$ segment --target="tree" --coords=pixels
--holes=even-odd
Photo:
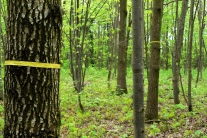
[[[175,38],[175,42],[173,51],[172,70],[173,76],[172,80],[173,86],[174,102],[175,104],[179,104],[180,103],[179,96],[179,84],[180,68],[181,51],[181,50],[183,43],[184,26],[185,24],[186,13],[188,9],[188,0],[183,0],[182,3],[182,9],[180,17],[178,21],[176,37]]]
[[[143,0],[133,0],[132,3],[132,25],[133,45],[132,63],[133,81],[133,99],[134,119],[134,137],[137,138],[144,138],[144,86],[143,71],[144,67],[143,62],[143,48],[144,36],[144,32],[143,28],[144,26],[144,22],[143,11],[144,13],[143,6]]]
[[[151,12],[148,12],[152,10],[149,10],[149,11],[144,13],[146,14],[145,21],[146,22],[145,25],[144,32],[145,36],[145,40],[144,44],[145,44],[144,48],[145,54],[145,60],[144,64],[145,64],[147,74],[147,78],[148,78],[149,66],[149,49],[148,51],[149,47],[148,49],[150,34],[149,36],[150,30],[150,18]],[[145,4],[144,7],[148,9],[151,9],[152,1],[147,0],[143,2],[145,3],[143,4]]]
[[[5,22],[3,22],[2,23],[2,18],[3,20],[4,21],[6,16],[5,15],[4,10],[3,6],[4,7],[2,0],[0,0],[0,100],[4,99],[3,98],[3,83],[2,78],[3,80],[2,75],[2,63],[3,57],[2,59],[3,55],[3,49],[5,45],[5,37],[6,39],[5,35],[6,36],[4,32],[3,34],[3,30]]]
[[[100,31],[104,31],[104,36],[103,34],[104,38],[108,29],[107,24],[103,30],[101,24],[100,27],[96,18],[100,14],[100,10],[106,5],[107,1],[107,0],[102,1],[93,3],[91,0],[84,1],[78,0],[71,0],[68,5],[65,1],[64,10],[69,12],[69,19],[65,13],[66,20],[67,19],[64,25],[63,30],[68,42],[64,45],[69,45],[69,50],[65,50],[68,52],[67,54],[69,58],[70,64],[69,66],[70,70],[70,74],[72,78],[74,87],[76,91],[78,94],[78,103],[81,110],[81,111],[85,111],[84,110],[81,100],[81,92],[83,92],[85,84],[85,79],[87,68],[88,68],[90,63],[91,63],[93,67],[94,65],[97,61],[95,56],[96,50],[98,48],[94,48],[95,42],[94,38],[99,38],[100,37],[102,32]],[[99,48],[97,53],[102,58],[97,58],[99,63],[100,68],[102,67],[103,63],[104,62],[102,57],[105,53],[101,51],[102,49],[103,48]],[[98,25],[98,29],[94,31],[94,25]],[[93,35],[98,32],[98,37]],[[69,10],[68,9],[70,6]]]
[[[87,68],[89,63],[88,62],[89,54],[91,53],[84,51],[84,47],[85,49],[89,49],[89,46],[86,44],[85,43],[86,38],[90,28],[91,27],[87,25],[89,21],[89,10],[91,2],[91,0],[86,1],[86,9],[84,10],[80,10],[82,5],[81,6],[81,2],[78,0],[71,0],[70,19],[69,23],[70,27],[71,28],[69,33],[70,49],[70,67],[71,75],[72,77],[75,90],[78,92],[78,100],[79,106],[82,111],[84,111],[84,109],[81,102],[81,98],[80,94],[84,88],[84,83],[86,71]]]
[[[60,7],[61,1],[57,0],[49,1],[31,1],[23,0],[19,1],[7,0],[8,13],[7,32],[7,44],[5,50],[6,55],[5,56],[5,90],[4,101],[5,113],[4,136],[5,138],[18,137],[39,137],[43,138],[54,137],[59,137],[60,121],[59,98],[60,57],[61,37],[62,16]]]
[[[163,9],[162,7],[163,5],[162,0],[154,0],[153,3],[152,16],[151,21],[150,40],[151,47],[150,48],[150,55],[149,68],[148,87],[148,93],[146,111],[146,118],[150,120],[153,119],[157,119],[158,117],[158,87],[159,77],[160,59],[160,37],[162,21],[162,13]]]
[[[202,60],[204,59],[203,54],[204,41],[203,34],[204,30],[206,26],[204,21],[205,19],[206,13],[205,15],[206,9],[206,0],[202,1],[203,0],[199,0],[198,18],[199,24],[199,46],[200,44],[199,51],[199,56],[198,61],[197,76],[196,82],[197,84],[200,78],[201,80],[202,76],[202,66],[204,61]]]
[[[120,0],[120,19],[119,23],[120,27],[119,38],[118,57],[118,69],[117,84],[117,88],[116,88],[118,96],[119,95],[125,93],[127,93],[126,79],[126,75],[127,59],[126,61],[127,54],[126,31],[126,27],[127,9],[127,0]]]
[[[162,56],[163,54],[162,61],[162,65],[165,70],[168,70],[169,64],[169,44],[168,40],[169,42],[168,37],[169,29],[167,25],[166,29],[165,36],[164,40],[165,38],[165,45],[163,47]]]
[[[194,26],[195,14],[193,13],[194,9],[194,0],[191,0],[190,12],[189,25],[189,29],[188,27],[189,32],[188,39],[188,54],[187,58],[188,64],[188,110],[191,111],[192,111],[191,93],[192,83],[192,48],[193,38]]]

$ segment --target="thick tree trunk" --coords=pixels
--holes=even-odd
[[[117,84],[117,88],[116,88],[118,96],[119,95],[125,93],[127,93],[126,78],[126,69],[127,61],[126,59],[127,55],[126,36],[126,25],[127,9],[127,0],[120,0],[120,25],[119,40],[118,57],[118,69]]]
[[[134,138],[143,138],[145,137],[144,126],[144,81],[143,74],[144,66],[143,61],[143,57],[144,29],[144,19],[143,0],[133,0],[132,3],[132,22],[133,48],[132,61],[133,81],[133,98],[134,118],[133,116],[134,124]]]
[[[15,66],[10,63],[5,67],[5,97],[4,99],[5,115],[4,138],[11,138],[15,137],[30,138],[35,137],[42,138],[52,137],[59,138],[60,121],[59,100],[59,82],[60,70],[55,68],[46,68],[51,63],[59,65],[60,61],[61,33],[61,27],[62,19],[60,9],[60,5],[61,1],[57,0],[49,1],[36,0],[32,1],[23,0],[19,1],[7,0],[8,11],[7,36],[8,40],[5,52],[6,53],[5,58],[6,61],[10,60],[46,63],[45,68],[22,66]]]
[[[162,15],[162,9],[163,11],[162,4],[162,0],[154,0],[153,3],[152,17],[151,21],[150,40],[151,40],[150,45],[151,43],[150,52],[151,50],[150,56],[151,54],[150,59],[148,85],[148,96],[146,110],[146,118],[149,119],[157,119],[158,117],[158,86],[159,78],[160,60],[160,35],[161,31]]]

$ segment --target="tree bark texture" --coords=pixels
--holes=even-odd
[[[5,97],[4,99],[5,115],[4,138],[9,138],[45,138],[50,137],[59,138],[60,121],[59,100],[59,81],[60,71],[59,69],[43,68],[20,66],[14,66],[10,65],[5,67]],[[47,1],[49,0],[36,0],[32,1],[24,0],[7,0],[8,11],[7,36],[7,45],[5,49],[5,60],[25,61],[60,64],[61,33],[62,18],[60,8],[61,1],[57,0]]]
[[[134,138],[144,138],[145,134],[144,129],[144,82],[143,73],[144,67],[143,58],[144,50],[143,52],[144,40],[144,22],[143,11],[144,13],[143,6],[143,0],[133,0],[132,3],[132,25],[133,45],[132,61],[133,81],[133,103],[134,115],[133,119],[134,123]]]
[[[153,6],[151,22],[150,39],[151,42],[149,43],[151,44],[150,51],[151,52],[150,55],[149,75],[148,82],[148,94],[146,110],[146,118],[149,119],[157,119],[158,117],[158,86],[159,78],[160,60],[160,38],[162,19],[162,12],[163,8],[162,7],[163,1],[161,0],[154,0],[153,2]]]
[[[173,52],[172,67],[173,76],[172,81],[173,85],[174,101],[175,104],[179,104],[180,103],[179,98],[179,82],[180,66],[181,53],[183,42],[183,37],[185,21],[186,13],[188,9],[188,0],[183,0],[182,3],[182,8],[181,15],[178,22],[176,38]]]
[[[119,39],[118,56],[118,68],[117,85],[117,90],[118,94],[127,93],[126,79],[126,75],[127,59],[126,61],[127,54],[126,31],[126,26],[127,10],[127,0],[120,0],[120,20],[119,22],[120,26]]]

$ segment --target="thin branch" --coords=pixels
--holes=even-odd
[[[181,74],[179,74],[181,87],[182,88],[182,92],[186,103],[188,106],[188,102],[186,97],[185,94],[182,82],[182,78]]]

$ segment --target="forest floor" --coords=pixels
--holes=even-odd
[[[115,92],[116,82],[116,77],[110,83],[112,88],[108,88],[107,74],[107,70],[98,70],[94,68],[88,68],[87,75],[85,81],[85,86],[84,90],[81,94],[82,102],[85,112],[81,112],[77,101],[78,95],[74,90],[72,81],[68,70],[62,69],[61,72],[60,93],[61,105],[61,138],[133,138],[133,123],[132,94],[132,73],[131,69],[128,69],[127,74],[127,78],[128,94],[117,96]],[[193,112],[188,112],[188,108],[184,98],[183,93],[180,93],[180,97],[181,103],[177,105],[173,104],[172,75],[171,71],[165,71],[161,70],[159,82],[159,119],[157,123],[149,124],[145,123],[145,137],[154,138],[207,138],[207,72],[203,72],[203,79],[200,80],[196,87],[195,81],[196,75],[196,71],[193,72],[192,91]],[[2,133],[3,127],[3,102],[0,102],[0,133]],[[187,97],[187,78],[183,74],[182,79],[183,85],[186,97]],[[146,105],[147,91],[147,80],[145,76],[145,103]]]

